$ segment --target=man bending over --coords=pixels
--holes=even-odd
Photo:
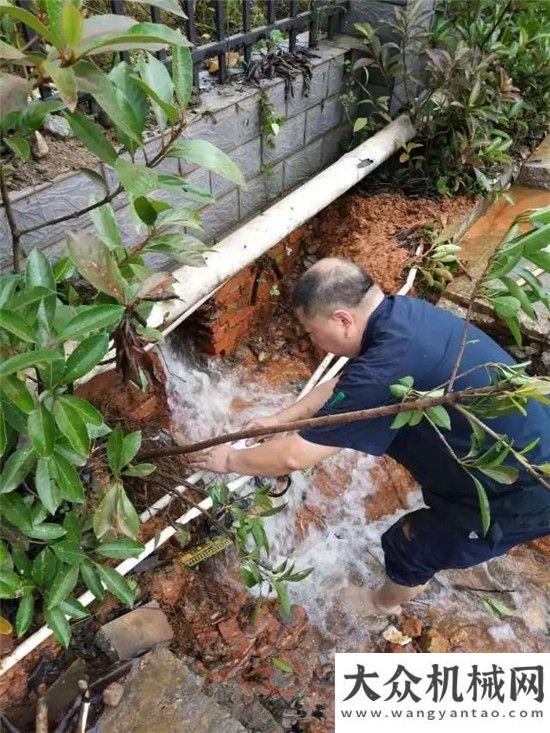
[[[480,473],[490,504],[491,525],[484,537],[476,490],[470,477],[451,456],[448,449],[426,419],[413,426],[391,429],[392,416],[346,424],[312,428],[279,436],[257,446],[238,451],[224,444],[192,457],[193,466],[216,472],[261,476],[276,476],[313,466],[346,447],[377,456],[386,453],[406,467],[421,486],[426,507],[404,515],[381,536],[386,568],[386,580],[377,590],[358,589],[367,612],[389,614],[422,591],[436,572],[448,568],[468,568],[505,553],[509,548],[550,533],[550,493],[510,458],[520,474],[512,485],[499,484]],[[417,298],[385,295],[364,269],[344,259],[328,258],[318,262],[304,273],[294,288],[293,303],[297,317],[319,349],[351,358],[340,377],[315,388],[306,397],[275,415],[254,421],[255,426],[269,427],[299,419],[365,409],[397,402],[388,387],[407,375],[414,377],[414,388],[425,392],[449,381],[460,347],[464,321],[448,312]],[[525,417],[517,411],[488,421],[493,430],[512,439],[517,451],[539,438],[537,446],[528,455],[534,465],[550,461],[550,408],[530,400]],[[513,364],[513,359],[483,332],[471,325],[459,373],[467,373],[455,381],[455,390],[487,386],[490,382],[486,368],[472,369],[490,362]],[[444,434],[457,456],[469,453],[471,428],[464,416],[451,408],[451,429]]]

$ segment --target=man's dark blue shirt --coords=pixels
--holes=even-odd
[[[423,391],[437,388],[450,378],[460,347],[464,321],[443,309],[412,297],[392,296],[384,299],[370,317],[364,334],[360,354],[349,362],[337,384],[334,394],[342,392],[343,396],[331,406],[331,400],[318,412],[318,416],[370,408],[399,401],[389,392],[389,386],[405,376],[414,377],[414,388]],[[477,494],[473,481],[455,460],[426,419],[415,426],[406,426],[396,430],[390,427],[394,417],[390,416],[348,424],[306,429],[299,433],[304,439],[317,444],[354,449],[373,455],[388,454],[409,469],[421,486],[425,503],[450,522],[479,533],[482,527]],[[485,486],[490,504],[493,533],[550,526],[550,493],[521,468],[518,479],[510,485],[501,484],[477,471],[473,471]],[[538,438],[540,442],[526,456],[533,465],[550,462],[550,408],[532,400],[528,404],[526,417],[517,412],[486,421],[493,430],[512,439],[515,449],[520,450]],[[486,334],[470,325],[459,373],[487,363],[514,364],[514,360]],[[450,407],[451,431],[442,431],[457,456],[465,456],[470,448],[471,427],[465,417]],[[456,379],[455,390],[487,386],[491,376],[484,367]],[[520,468],[514,459],[508,457],[505,464]]]

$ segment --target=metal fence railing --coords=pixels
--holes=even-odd
[[[193,45],[192,53],[194,85],[198,87],[198,75],[201,64],[209,59],[218,58],[216,75],[219,84],[225,83],[228,76],[227,53],[236,50],[242,52],[245,63],[250,62],[255,44],[277,30],[287,35],[289,51],[293,51],[296,47],[298,34],[308,30],[308,46],[315,49],[322,34],[331,38],[339,31],[341,20],[349,4],[349,0],[280,0],[239,0],[242,31],[229,33],[226,15],[229,5],[227,0],[179,0],[187,19],[171,16],[172,23],[181,24],[181,28]],[[213,40],[204,41],[197,29],[197,7],[200,3],[203,9],[206,2],[213,13]],[[142,12],[149,12],[152,22],[166,22],[166,15],[156,6],[142,5]],[[132,6],[122,0],[110,0],[110,12],[124,16]],[[23,32],[31,50],[37,37],[35,31],[23,24]],[[258,26],[252,26],[253,11],[259,11],[266,22]],[[19,6],[26,9],[32,9],[33,0],[15,0]],[[50,88],[44,85],[39,88],[42,97],[51,96]],[[156,53],[161,60],[170,63],[166,51],[160,51]],[[232,4],[232,26],[235,26],[235,0]],[[129,55],[126,50],[119,54],[122,59],[128,60]],[[278,17],[282,7],[285,17]]]
[[[251,28],[252,0],[242,0],[242,31],[227,36],[225,18],[226,2],[222,0],[212,0],[215,10],[216,39],[203,44],[199,43],[195,24],[196,0],[182,0],[182,5],[187,18],[185,22],[187,36],[194,45],[192,55],[196,81],[199,63],[213,57],[218,57],[218,68],[217,75],[219,83],[225,83],[227,76],[226,54],[230,51],[242,49],[245,62],[249,62],[254,44],[275,30],[288,33],[289,51],[294,50],[298,34],[309,29],[309,46],[314,48],[318,42],[320,32],[324,31],[330,39],[337,33],[340,26],[340,20],[349,2],[334,0],[310,0],[308,9],[300,11],[298,7],[305,5],[297,0],[292,0],[288,3],[289,15],[277,18],[278,0],[264,0],[266,24]]]

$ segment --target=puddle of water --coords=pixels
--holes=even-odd
[[[314,567],[314,572],[303,581],[289,585],[290,600],[305,607],[310,620],[329,644],[341,651],[355,651],[380,638],[380,632],[389,622],[385,619],[375,621],[367,627],[358,627],[348,609],[340,607],[338,600],[341,591],[350,583],[372,587],[383,580],[383,555],[379,540],[383,532],[403,514],[422,506],[421,492],[409,493],[410,507],[367,523],[363,502],[365,498],[377,490],[370,474],[378,459],[351,451],[343,451],[323,462],[323,470],[343,485],[334,487],[329,496],[316,486],[318,471],[294,472],[290,489],[281,501],[286,503],[286,510],[264,520],[272,551],[271,561],[274,565],[284,557],[290,557],[299,569]],[[475,573],[483,572],[481,588],[507,588],[512,592],[503,596],[457,590],[454,585],[468,585],[468,579],[458,571],[441,572],[427,592],[409,604],[408,611],[430,624],[448,626],[451,632],[466,626],[486,635],[485,649],[533,650],[540,651],[550,615],[544,592],[543,568],[527,553],[523,556],[507,555],[489,562],[484,569],[475,568]],[[162,351],[168,374],[167,394],[172,420],[177,432],[187,441],[205,438],[239,427],[254,416],[270,414],[295,401],[296,395],[289,391],[274,391],[245,378],[220,361],[199,362],[192,354],[165,344]],[[513,616],[501,620],[488,613],[482,603],[487,596],[501,600],[515,609]],[[315,521],[304,529],[299,520],[305,506],[315,515]],[[533,577],[526,580],[527,570]]]

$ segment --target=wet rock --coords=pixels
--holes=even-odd
[[[173,639],[173,630],[164,612],[159,608],[157,603],[150,603],[115,619],[101,627],[97,633],[95,639],[96,645],[114,661],[130,659],[160,644],[167,644]]]
[[[421,636],[423,629],[422,623],[419,618],[413,617],[407,617],[403,619],[400,625],[401,627],[401,631],[406,635],[414,639]]]
[[[385,652],[390,653],[417,653],[411,642],[405,645],[402,645],[398,643],[394,643],[388,642],[385,649]]]
[[[54,723],[68,707],[79,692],[79,688],[78,684],[79,680],[87,678],[87,668],[86,663],[82,658],[77,658],[59,677],[48,689],[45,695],[45,699],[48,711],[48,718],[50,723]]]
[[[411,637],[397,629],[394,625],[390,625],[383,631],[383,636],[391,645],[395,644],[401,646],[405,646],[411,642]]]
[[[118,706],[122,698],[124,691],[124,686],[117,682],[113,682],[104,689],[102,697],[105,705],[109,707],[114,707]]]
[[[49,149],[46,141],[39,131],[34,132],[34,138],[31,147],[33,157],[37,160],[41,159],[48,155]]]
[[[171,733],[178,731],[191,731],[195,733],[245,733],[246,729],[213,699],[202,692],[197,676],[185,664],[166,649],[158,648],[143,657],[129,675],[124,686],[124,695],[118,706],[104,712],[97,725],[97,733]]]
[[[424,631],[421,638],[421,645],[422,651],[430,653],[442,653],[450,651],[450,644],[448,639],[435,628],[429,628]]]
[[[235,680],[226,683],[218,684],[212,693],[212,697],[222,706],[230,710],[232,716],[249,730],[259,733],[282,733],[283,729],[267,709],[262,706],[256,695],[240,686]]]
[[[67,139],[73,137],[73,134],[69,123],[63,116],[48,114],[44,119],[43,128],[53,136],[58,139]]]

